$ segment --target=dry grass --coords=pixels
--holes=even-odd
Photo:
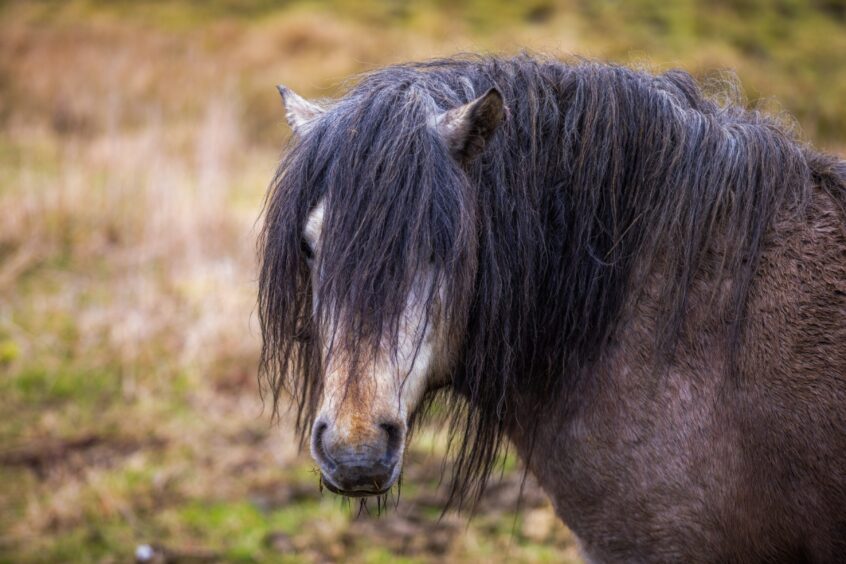
[[[0,561],[126,561],[140,543],[151,543],[164,559],[325,561],[343,558],[371,562],[397,558],[471,560],[578,560],[572,538],[530,482],[520,516],[515,516],[520,476],[508,458],[502,483],[493,488],[470,525],[453,515],[438,521],[441,434],[424,431],[413,444],[400,506],[378,521],[319,493],[309,459],[298,451],[286,423],[272,428],[255,384],[258,331],[254,316],[256,219],[286,133],[273,83],[284,82],[309,96],[335,96],[350,75],[393,62],[470,50],[573,52],[665,67],[679,64],[695,72],[733,66],[753,93],[774,93],[808,133],[831,147],[846,146],[844,23],[835,15],[797,4],[782,16],[764,15],[745,24],[735,3],[724,2],[707,11],[693,3],[667,9],[643,0],[643,11],[633,15],[606,2],[450,3],[353,2],[294,4],[280,10],[258,0],[234,8],[227,0],[205,3],[8,2],[0,5],[0,356],[0,556]],[[773,32],[786,26],[790,40],[778,41]]]

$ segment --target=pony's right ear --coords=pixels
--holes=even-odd
[[[281,85],[277,85],[277,89],[281,95],[286,112],[286,117],[289,125],[294,132],[298,135],[303,135],[307,133],[316,120],[325,112],[324,108],[317,104],[304,99],[293,91]]]
[[[434,118],[434,127],[445,142],[454,158],[463,164],[468,163],[482,151],[504,118],[506,111],[501,93],[496,88],[492,88],[484,94],[468,103],[444,112]]]

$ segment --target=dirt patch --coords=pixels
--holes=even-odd
[[[113,465],[117,459],[121,459],[139,450],[160,448],[165,445],[165,440],[157,437],[147,438],[142,440],[134,437],[112,437],[94,433],[68,438],[49,438],[31,441],[0,450],[0,465],[5,466],[30,468],[41,480],[50,474],[63,469],[85,468]]]

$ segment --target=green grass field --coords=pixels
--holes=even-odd
[[[445,492],[439,485],[446,438],[437,427],[422,429],[411,446],[399,502],[380,516],[320,490],[309,455],[298,450],[287,415],[275,426],[260,400],[255,376],[260,334],[255,311],[255,242],[263,196],[288,133],[274,84],[281,82],[308,96],[332,97],[356,74],[390,63],[473,51],[513,53],[523,48],[564,57],[574,54],[662,70],[684,67],[719,93],[728,71],[736,73],[751,103],[793,117],[804,139],[835,152],[846,149],[846,6],[842,0],[797,1],[727,0],[712,2],[614,1],[448,2],[443,0],[303,2],[213,0],[209,2],[0,2],[0,384],[0,562],[126,562],[140,545],[150,545],[156,561],[466,561],[579,562],[575,541],[530,479],[518,508],[521,475],[517,461],[508,457],[474,517],[440,513]]]

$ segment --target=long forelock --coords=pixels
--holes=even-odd
[[[298,407],[297,427],[304,434],[313,419],[322,383],[320,343],[329,342],[335,355],[349,365],[352,379],[362,372],[354,369],[380,354],[397,354],[406,300],[424,274],[433,281],[422,298],[428,315],[435,304],[456,322],[467,308],[459,302],[470,295],[474,246],[472,194],[463,175],[429,125],[429,116],[438,111],[436,100],[412,80],[392,80],[379,85],[379,75],[367,78],[314,125],[306,136],[294,142],[284,158],[269,193],[260,248],[262,252],[259,305],[264,341],[261,367],[275,404],[284,390]],[[325,204],[316,282],[308,275],[300,237],[309,213],[321,199]],[[439,287],[449,287],[452,291],[438,295]],[[311,303],[313,293],[320,297],[316,305]]]

